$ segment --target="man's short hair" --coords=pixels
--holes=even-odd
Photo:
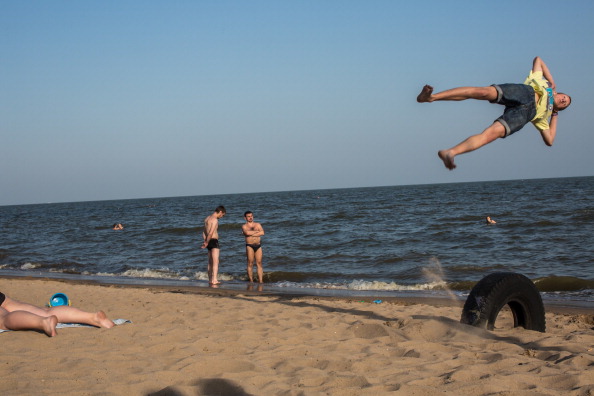
[[[216,213],[220,213],[221,212],[225,214],[226,214],[226,208],[225,210],[224,206],[220,205],[221,206],[218,206],[215,210]]]
[[[249,214],[254,214],[250,211],[246,211],[244,214],[244,218],[245,217]]]

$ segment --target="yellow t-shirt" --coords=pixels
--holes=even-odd
[[[549,122],[553,109],[554,102],[553,91],[548,81],[544,77],[542,71],[537,71],[535,72],[531,71],[524,84],[531,86],[540,97],[536,105],[536,115],[531,121],[536,128],[540,131],[549,129]]]

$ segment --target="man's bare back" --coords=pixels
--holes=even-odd
[[[215,212],[213,214],[205,218],[204,223],[204,229],[203,233],[204,243],[202,248],[205,248],[210,240],[219,238],[218,233],[218,218]]]

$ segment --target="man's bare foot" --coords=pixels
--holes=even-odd
[[[454,162],[454,155],[451,154],[450,150],[441,150],[437,153],[440,158],[444,163],[445,167],[449,169],[450,170],[452,170],[456,168],[456,166]]]
[[[58,319],[55,315],[51,315],[53,316],[45,317],[42,321],[43,331],[50,337],[52,337],[57,335],[56,327],[58,323]]]
[[[420,94],[417,97],[417,102],[421,103],[426,102],[431,102],[433,101],[431,97],[433,91],[433,87],[429,85],[425,85],[422,90]]]
[[[95,321],[97,326],[105,328],[111,328],[115,326],[114,322],[107,318],[106,314],[102,311],[98,311],[95,315]]]

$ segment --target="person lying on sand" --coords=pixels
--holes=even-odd
[[[106,314],[102,310],[94,313],[87,312],[71,306],[58,306],[46,308],[39,307],[12,299],[0,292],[0,329],[9,330],[35,330],[42,331],[47,335],[51,337],[57,335],[56,326],[59,323],[78,323],[91,325],[104,328],[110,328],[114,326],[114,322],[107,318]]]

